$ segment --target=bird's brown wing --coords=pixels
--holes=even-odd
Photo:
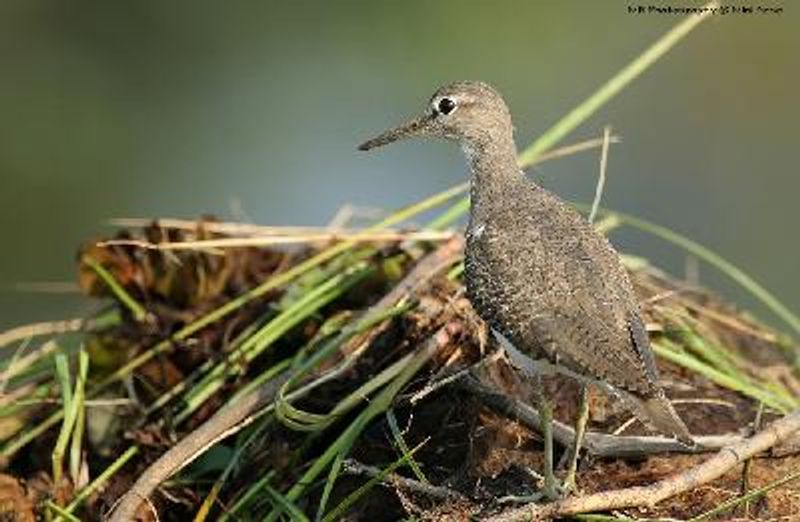
[[[474,252],[484,272],[481,298],[490,323],[512,341],[520,351],[543,349],[551,359],[588,376],[605,380],[610,384],[634,393],[645,394],[653,390],[655,370],[647,336],[638,314],[638,308],[632,287],[619,257],[604,237],[598,235],[582,217],[555,197],[537,188],[536,201],[522,201],[487,219],[485,230]],[[525,222],[519,222],[523,210]]]
[[[658,375],[654,355],[650,346],[649,336],[638,310],[634,310],[629,313],[628,324],[632,342],[644,364],[646,370],[654,381],[658,380]]]

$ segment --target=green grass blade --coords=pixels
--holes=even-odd
[[[342,466],[345,456],[342,452],[336,455],[336,456],[331,466],[317,510],[315,518],[315,521],[319,522],[323,518],[330,496],[336,481],[341,472]]]
[[[408,354],[383,370],[377,375],[360,386],[343,399],[327,414],[323,415],[310,413],[294,408],[288,400],[276,401],[276,417],[283,423],[293,429],[300,431],[319,431],[324,429],[343,415],[367,399],[372,393],[385,385],[400,374],[413,356]]]
[[[400,315],[412,309],[411,304],[399,304],[391,308],[384,310],[376,310],[369,314],[359,319],[352,325],[346,326],[338,336],[327,342],[318,350],[298,365],[296,370],[290,379],[287,383],[292,384],[297,382],[304,376],[315,369],[325,360],[337,352],[342,345],[354,337],[379,324],[384,321]]]
[[[237,390],[228,402],[228,403],[232,403],[241,397],[255,391],[269,381],[281,374],[291,366],[292,360],[291,358],[287,358],[276,363],[265,370],[256,376],[244,386]]]
[[[690,15],[674,27],[658,40],[649,48],[626,66],[604,84],[593,94],[567,114],[540,137],[520,153],[518,160],[519,164],[523,167],[531,164],[544,152],[549,149],[584,122],[595,112],[635,79],[673,47],[699,24],[712,13],[709,9],[700,14]],[[718,6],[718,1],[710,2],[707,6]]]
[[[268,494],[273,503],[280,507],[284,512],[288,513],[293,521],[302,522],[309,522],[308,517],[290,500],[267,484],[265,484],[264,489]]]
[[[430,484],[427,478],[422,471],[421,468],[417,462],[413,457],[398,425],[397,420],[392,409],[386,410],[386,418],[396,445],[400,452],[402,457],[408,464],[414,474],[421,483],[426,484]]]
[[[109,288],[117,299],[121,303],[129,310],[136,321],[141,322],[147,318],[147,313],[144,307],[136,301],[114,277],[111,273],[100,264],[92,258],[88,256],[83,256],[82,260],[91,267]]]
[[[73,407],[75,410],[75,421],[71,439],[69,464],[70,474],[75,484],[78,480],[80,469],[82,453],[82,446],[85,423],[85,414],[86,410],[85,399],[85,385],[88,377],[89,359],[87,352],[82,348],[78,353],[78,373],[73,401]]]
[[[269,418],[255,426],[245,438],[243,442],[237,446],[232,458],[212,488],[212,490],[205,499],[195,518],[195,522],[201,522],[202,509],[208,511],[222,489],[226,481],[233,471],[239,464],[246,451],[258,440],[263,439],[267,428],[273,424],[273,419]],[[219,516],[219,522],[223,522],[228,519],[228,515],[233,515],[242,505],[238,500],[236,504]],[[275,471],[273,470],[266,474],[264,482],[254,491],[257,491],[275,475]]]
[[[45,504],[49,510],[57,515],[56,521],[63,519],[65,519],[70,522],[82,522],[79,518],[73,515],[61,507],[56,504],[51,500],[46,500]]]
[[[52,479],[56,487],[60,487],[63,471],[63,456],[73,428],[75,419],[75,412],[73,408],[73,393],[71,381],[71,377],[67,355],[61,352],[55,355],[55,362],[56,376],[60,387],[62,403],[62,409],[64,413],[64,420],[55,445],[51,453],[52,469]]]
[[[656,236],[681,248],[713,266],[745,289],[783,320],[798,334],[800,334],[800,318],[791,312],[788,307],[780,301],[745,272],[710,249],[686,237],[663,226],[620,212],[605,209],[601,211],[604,215],[615,216],[625,224]],[[582,205],[575,205],[579,208],[586,208]]]
[[[320,431],[361,402],[373,391],[392,378],[405,363],[405,359],[398,361],[343,399],[327,415],[311,414],[293,407],[288,399],[288,391],[298,380],[318,366],[321,362],[337,352],[342,345],[355,336],[386,320],[406,312],[412,307],[407,304],[401,304],[385,310],[377,310],[364,316],[354,323],[345,327],[340,334],[323,345],[317,352],[299,364],[292,376],[279,390],[275,402],[277,417],[288,426],[299,431]],[[339,375],[356,361],[357,357],[348,356],[345,360],[319,378],[306,384],[302,388],[292,391],[291,395],[295,397],[304,396],[318,386]]]
[[[390,474],[400,467],[408,463],[413,456],[422,446],[422,443],[412,450],[406,453],[394,462],[384,469],[377,475],[369,480],[342,500],[332,511],[325,516],[322,522],[329,522],[341,519],[342,515],[366,493],[385,479]]]
[[[681,351],[675,344],[668,340],[662,339],[653,343],[654,353],[665,359],[702,375],[708,378],[720,386],[736,391],[751,397],[784,414],[800,406],[800,400],[789,401],[784,397],[778,396],[767,390],[748,382],[729,375],[701,361],[695,357]]]
[[[131,446],[90,483],[78,492],[70,504],[66,508],[66,513],[71,513],[87,499],[91,495],[101,488],[117,471],[139,452],[139,448],[135,446]]]
[[[274,478],[276,474],[275,470],[271,470],[250,485],[242,496],[224,513],[219,517],[219,522],[225,522],[232,518],[237,521],[240,520],[237,516],[241,511],[249,506],[252,501],[259,499],[262,490],[266,488],[270,480]]]

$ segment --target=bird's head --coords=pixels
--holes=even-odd
[[[513,129],[508,109],[500,94],[492,87],[486,83],[474,81],[463,81],[444,86],[434,93],[422,115],[397,127],[388,130],[360,145],[359,150],[369,150],[398,140],[421,136],[441,137],[459,142],[465,147],[473,148],[497,141],[512,140]]]

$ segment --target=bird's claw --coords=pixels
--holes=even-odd
[[[561,482],[554,480],[549,484],[546,482],[538,492],[528,495],[508,495],[499,499],[497,503],[504,504],[522,504],[548,502],[556,501],[565,498],[573,493],[577,490],[574,479],[569,483],[566,481]]]
[[[566,477],[562,483],[560,484],[559,488],[563,496],[568,496],[579,493],[576,481],[575,475]]]

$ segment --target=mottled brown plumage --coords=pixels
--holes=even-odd
[[[579,214],[554,195],[527,179],[517,165],[512,122],[506,104],[494,88],[481,82],[458,82],[437,90],[424,115],[361,145],[363,150],[415,135],[435,135],[458,141],[468,157],[471,173],[471,207],[467,235],[465,278],[468,295],[480,317],[525,355],[544,354],[548,360],[586,378],[604,383],[628,401],[641,418],[660,431],[691,445],[691,436],[660,389],[654,359],[629,277],[612,245]]]

